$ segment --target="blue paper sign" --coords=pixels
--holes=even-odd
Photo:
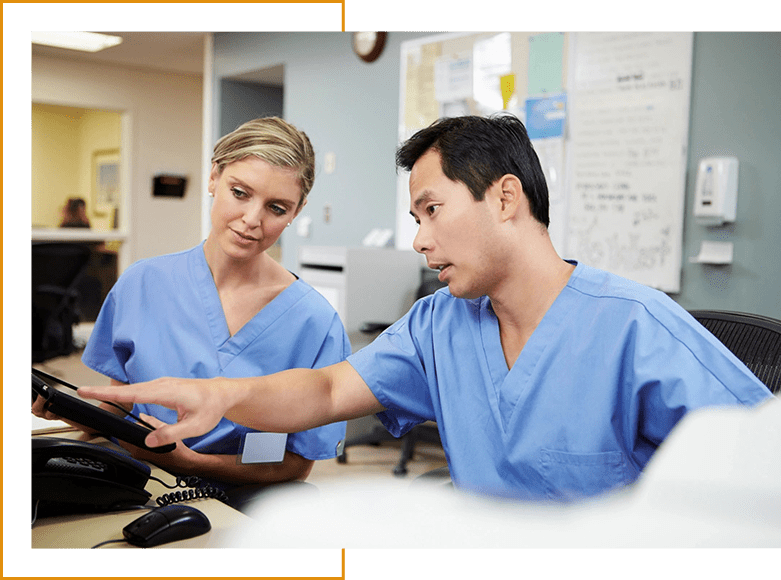
[[[550,97],[532,98],[526,100],[526,126],[530,139],[537,139],[563,136],[566,117],[566,94],[559,94]]]

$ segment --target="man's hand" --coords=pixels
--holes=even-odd
[[[163,378],[121,387],[81,387],[78,394],[88,398],[121,403],[157,404],[177,412],[177,423],[164,426],[148,435],[145,442],[150,448],[205,434],[215,427],[223,416],[229,420],[255,430],[282,433],[299,432],[337,421],[342,421],[380,412],[384,407],[347,360],[333,365],[317,369],[297,368],[259,377],[196,379]]]
[[[82,397],[118,403],[143,404],[148,403],[157,404],[176,411],[178,419],[177,423],[162,426],[148,435],[144,443],[150,447],[157,447],[207,433],[216,426],[224,414],[232,405],[231,394],[236,391],[225,387],[225,379],[191,379],[161,378],[149,382],[133,384],[123,388],[109,387],[79,387],[78,392]]]

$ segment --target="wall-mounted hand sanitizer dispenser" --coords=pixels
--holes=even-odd
[[[734,222],[736,217],[736,206],[738,182],[738,159],[733,157],[713,157],[702,159],[699,164],[694,201],[694,215],[697,223],[709,226],[721,225],[726,222]]]

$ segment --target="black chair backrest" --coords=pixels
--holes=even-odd
[[[42,362],[51,358],[70,354],[74,349],[72,337],[73,326],[80,318],[77,304],[79,296],[78,285],[85,275],[89,263],[91,251],[87,245],[68,243],[32,243],[32,288],[31,337],[33,362]]]
[[[32,248],[32,259],[31,263],[32,277],[32,287],[33,291],[42,286],[58,287],[64,289],[68,289],[74,287],[84,273],[90,258],[90,248],[84,244],[70,243],[33,243]]]
[[[775,394],[781,393],[781,321],[767,317],[745,313],[721,311],[694,310],[689,313],[706,328],[732,352]]]

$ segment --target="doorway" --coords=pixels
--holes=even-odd
[[[122,112],[40,103],[31,103],[31,222],[33,244],[77,244],[90,249],[88,264],[78,284],[77,312],[80,322],[94,322],[102,304],[118,276],[120,252],[124,233],[120,231],[119,216],[123,209],[123,189],[121,177],[121,163],[123,116]]]
[[[121,112],[75,107],[32,103],[32,174],[31,178],[32,228],[55,228],[60,227],[71,200],[80,200],[79,204],[84,210],[84,217],[91,230],[105,231],[117,229],[122,202],[120,177],[122,129],[122,116]]]

